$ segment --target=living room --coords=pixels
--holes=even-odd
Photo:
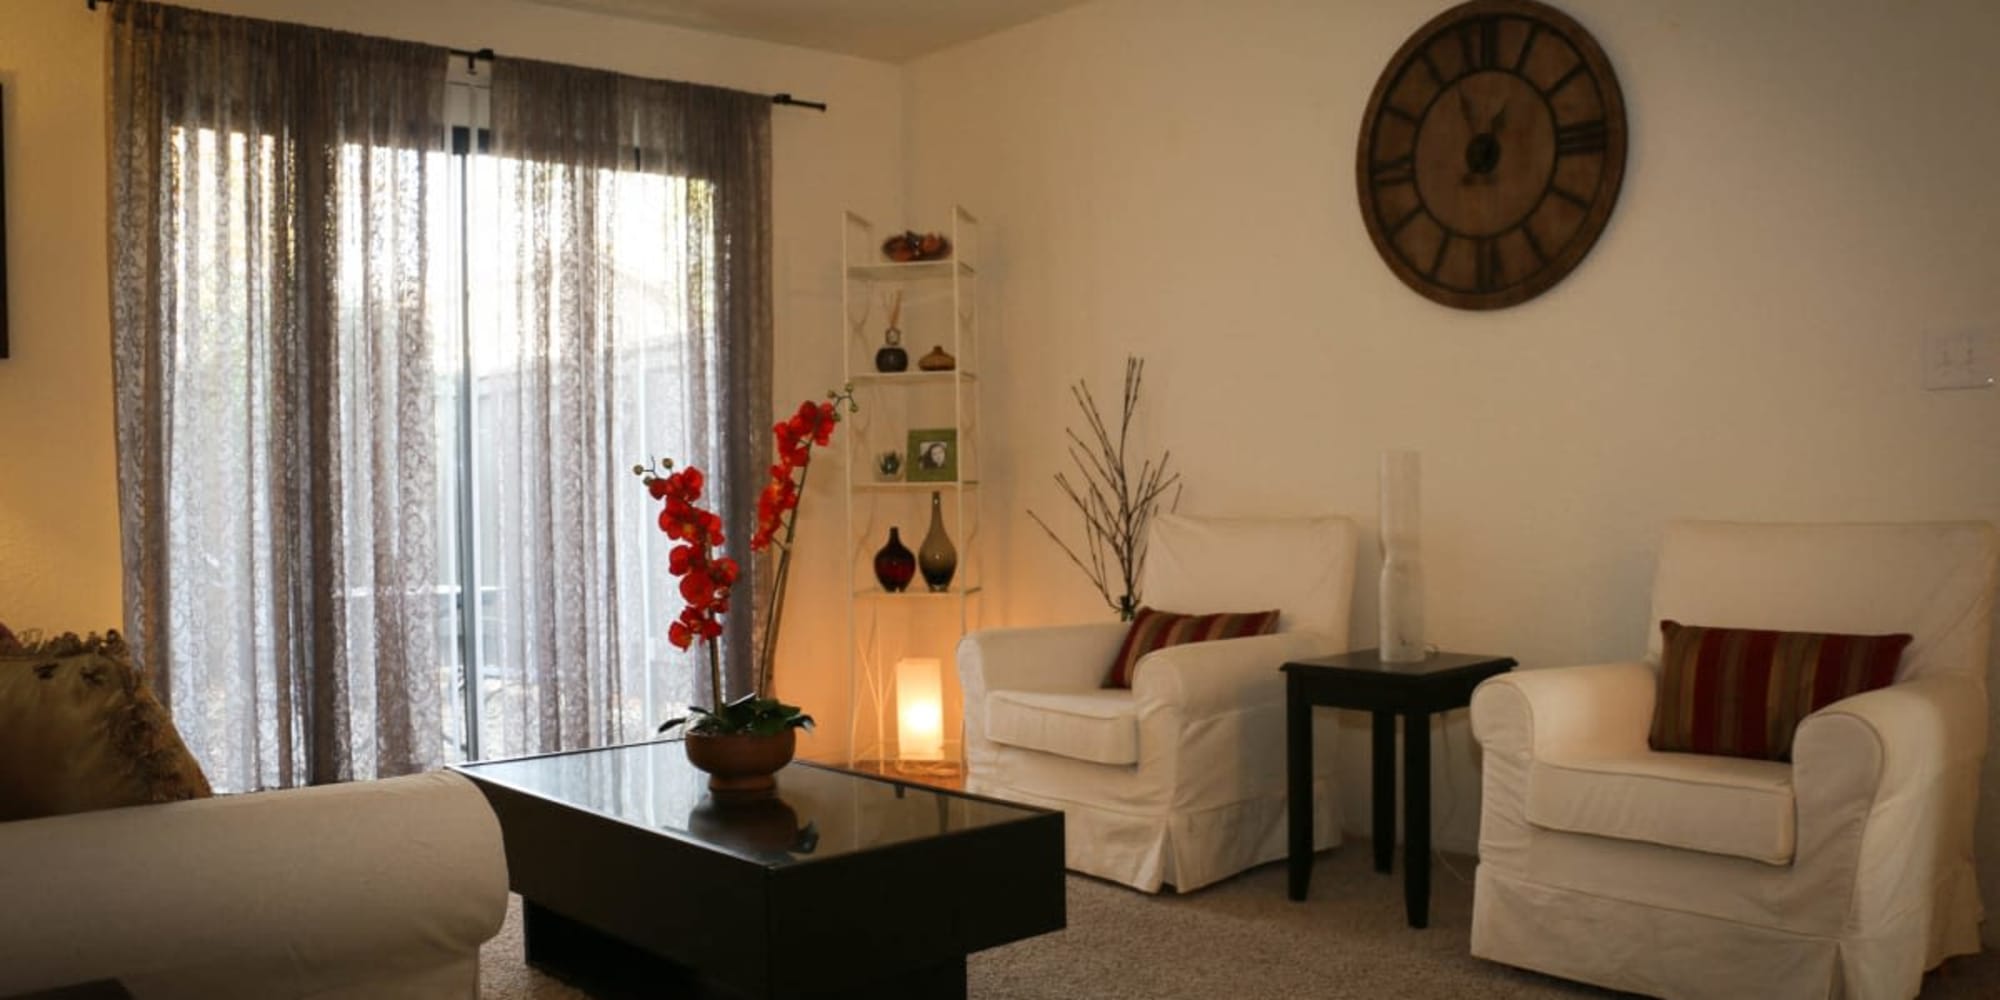
[[[1623,183],[1601,235],[1571,273],[1536,298],[1499,310],[1448,309],[1407,289],[1372,245],[1355,188],[1355,146],[1374,85],[1407,37],[1449,4],[1377,0],[1348,3],[1023,3],[1005,28],[938,48],[865,56],[648,19],[641,4],[483,0],[325,4],[301,0],[189,0],[198,9],[825,102],[827,111],[778,106],[771,115],[773,387],[779,410],[840,384],[840,212],[850,209],[892,229],[940,230],[962,204],[983,221],[984,628],[1112,621],[1096,591],[1025,514],[1068,510],[1057,486],[1078,379],[1111,399],[1127,355],[1147,362],[1137,439],[1150,454],[1169,449],[1184,481],[1180,511],[1216,515],[1344,514],[1364,526],[1351,619],[1356,639],[1376,635],[1378,469],[1384,450],[1420,452],[1429,640],[1444,648],[1506,654],[1527,670],[1629,659],[1643,653],[1661,532],[1675,518],[1799,522],[2000,521],[2000,391],[1926,388],[1927,362],[1943,337],[2000,350],[1992,269],[2000,211],[1984,175],[2000,137],[1989,103],[2000,82],[1983,47],[2000,15],[1985,3],[1564,3],[1615,67],[1630,124]],[[125,615],[111,351],[105,12],[70,0],[17,0],[0,11],[0,93],[4,93],[9,358],[0,361],[0,426],[11,428],[0,495],[0,622],[85,633]],[[847,635],[838,475],[812,483],[777,662],[777,689],[824,720],[850,717]],[[1434,745],[1436,845],[1461,857],[1478,848],[1481,755],[1462,713],[1446,716]],[[1350,836],[1367,835],[1369,734],[1343,725],[1339,793]],[[1979,845],[2000,831],[2000,767],[1989,756],[1980,780]],[[846,757],[847,726],[824,725],[799,748],[810,759]],[[905,37],[893,21],[847,27],[843,43],[892,47]],[[1980,894],[2000,901],[2000,858],[1981,857]],[[959,727],[957,679],[945,671],[945,730]]]

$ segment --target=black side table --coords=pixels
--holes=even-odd
[[[1512,658],[1460,653],[1433,653],[1418,663],[1386,663],[1371,649],[1286,663],[1289,824],[1289,898],[1306,899],[1313,853],[1312,706],[1328,706],[1372,712],[1372,821],[1375,869],[1386,874],[1392,869],[1394,841],[1396,714],[1404,719],[1405,877],[1406,915],[1411,928],[1427,927],[1430,883],[1430,714],[1467,706],[1474,688],[1482,681],[1517,666]]]

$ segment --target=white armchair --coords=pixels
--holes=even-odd
[[[148,1000],[312,997],[317,1000],[478,997],[480,947],[500,930],[507,904],[507,867],[499,823],[478,787],[460,774],[443,772],[109,809],[0,823],[0,979],[0,997],[115,979],[126,992],[81,990],[83,996],[128,995]]]
[[[1666,529],[1656,575],[1646,661],[1516,672],[1485,682],[1472,697],[1472,726],[1484,750],[1483,804],[1471,945],[1476,956],[1592,983],[1670,998],[1907,998],[1917,994],[1923,972],[1951,955],[1978,952],[1981,908],[1974,866],[1973,827],[1987,732],[1986,674],[1999,550],[1992,526],[1980,522],[1895,525],[1770,525],[1682,522]],[[1835,702],[1806,717],[1796,731],[1790,762],[1651,751],[1648,745],[1664,619],[1695,625],[1858,634],[1912,634],[1893,684]]]
[[[1285,661],[1346,650],[1356,539],[1355,527],[1346,518],[1231,519],[1160,515],[1152,524],[1140,592],[1151,608],[1189,614],[1280,610],[1277,634],[1168,647],[1142,658],[1131,690],[1101,687],[1129,626],[1119,623],[980,631],[967,636],[958,647],[970,791],[1064,811],[1067,867],[1153,893],[1169,883],[1183,893],[1284,855],[1286,846],[1285,685],[1279,668]],[[1333,725],[1316,727],[1316,847],[1339,843],[1338,797],[1333,790]]]

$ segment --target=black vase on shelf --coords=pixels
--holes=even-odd
[[[944,528],[941,509],[941,494],[934,490],[931,501],[931,520],[928,532],[920,547],[918,558],[920,569],[930,591],[943,592],[948,590],[956,569],[957,561],[956,551]]]
[[[875,554],[873,563],[874,573],[884,590],[892,593],[904,591],[915,574],[917,566],[917,558],[900,540],[897,527],[891,527],[888,542]]]
[[[897,327],[891,326],[884,333],[885,345],[875,353],[875,366],[878,372],[887,373],[900,373],[906,371],[909,363],[907,351],[900,346],[901,334]]]

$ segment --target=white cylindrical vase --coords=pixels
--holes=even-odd
[[[1426,656],[1425,631],[1425,600],[1420,541],[1420,454],[1415,451],[1393,450],[1381,454],[1379,531],[1382,565],[1379,587],[1380,628],[1379,655],[1383,662],[1405,663],[1422,661]]]

